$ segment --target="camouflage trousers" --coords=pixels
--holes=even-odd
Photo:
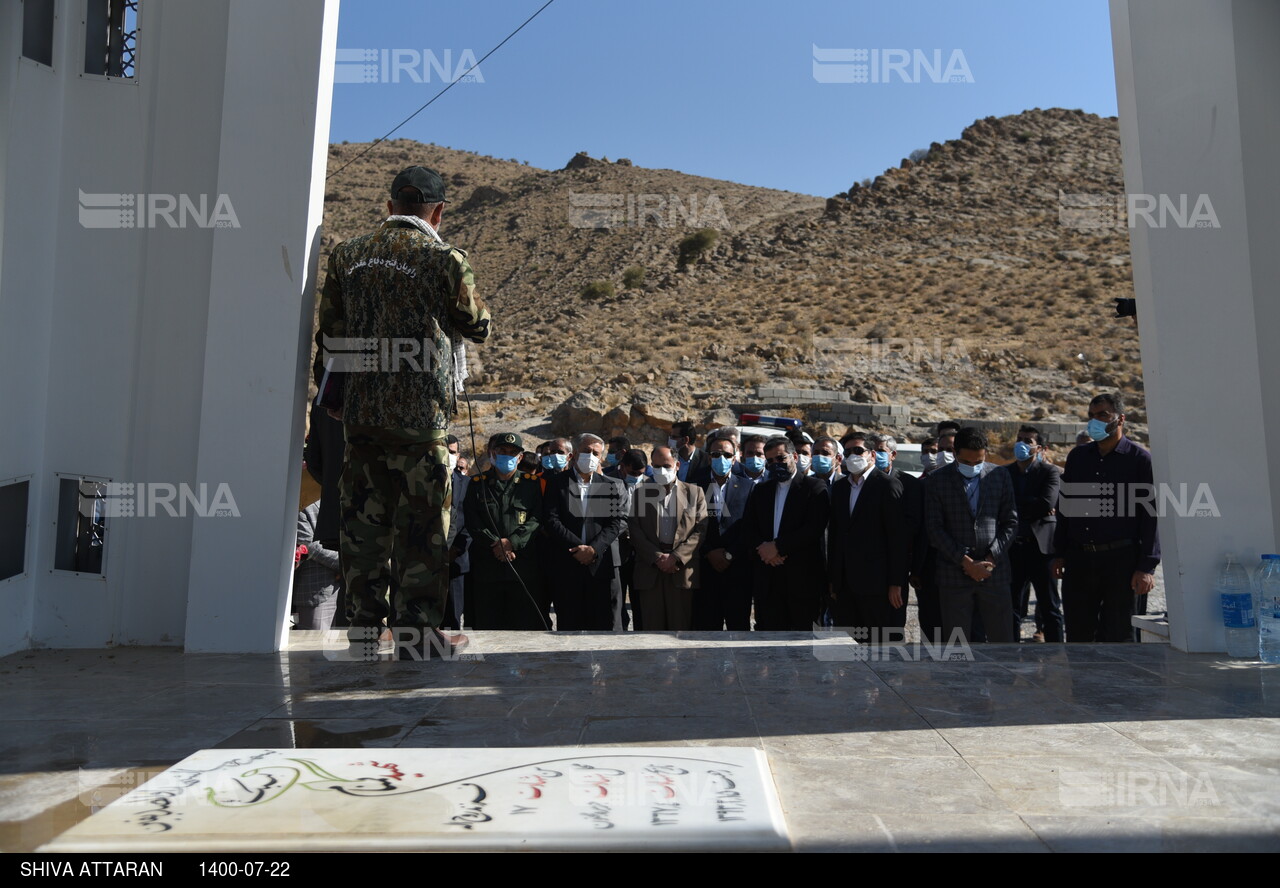
[[[344,467],[340,480],[341,504],[340,546],[347,599],[347,617],[351,627],[377,627],[385,618],[390,626],[438,628],[443,620],[449,581],[449,562],[446,541],[449,526],[452,489],[443,430],[436,439],[425,437],[435,432],[403,432],[347,426]]]

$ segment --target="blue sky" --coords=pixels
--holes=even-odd
[[[1108,12],[1105,0],[1049,2],[865,2],[818,0],[767,3],[756,0],[558,0],[479,68],[483,82],[460,83],[395,135],[558,169],[577,151],[703,176],[826,196],[896,164],[913,149],[955,137],[977,118],[1048,107],[1080,108],[1106,117],[1117,114]],[[331,141],[368,141],[388,131],[445,85],[440,68],[454,76],[469,51],[477,60],[540,6],[544,0],[341,0],[338,76],[350,79],[364,70],[350,61],[353,49],[371,51],[370,82],[335,84]],[[861,59],[822,54],[816,75],[814,46],[822,50],[867,50],[865,76],[890,82],[819,82],[856,76]],[[947,82],[930,71],[937,49],[941,67],[972,81]],[[903,50],[908,62],[900,71],[888,70],[895,59],[892,50]]]

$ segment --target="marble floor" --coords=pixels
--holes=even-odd
[[[610,634],[476,633],[472,647],[455,662],[351,661],[337,636],[294,632],[290,650],[273,655],[195,655],[162,648],[22,652],[0,659],[0,851],[30,851],[191,752],[204,748],[628,746],[754,746],[768,756],[795,849],[805,851],[1103,851],[1280,850],[1280,668],[1176,651],[1165,645],[993,645],[939,650],[856,647],[841,639],[742,633]]]

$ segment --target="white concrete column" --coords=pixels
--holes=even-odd
[[[204,517],[193,522],[185,639],[187,651],[271,651],[279,648],[291,581],[311,326],[322,211],[338,15],[338,0],[273,0],[269,3],[231,3],[229,11],[218,190],[231,198],[241,227],[217,232],[213,248],[196,479],[214,489],[225,482],[234,498],[240,517]]]
[[[1212,587],[1225,552],[1236,552],[1251,569],[1261,553],[1277,551],[1280,489],[1280,292],[1280,169],[1275,162],[1280,133],[1280,8],[1274,0],[1112,0],[1111,12],[1126,190],[1158,201],[1152,218],[1131,222],[1131,243],[1151,441],[1157,483],[1189,486],[1188,501],[1199,484],[1206,484],[1221,517],[1165,514],[1160,525],[1173,646],[1186,651],[1222,651],[1225,647],[1220,608]],[[1203,195],[1217,224],[1195,227],[1192,211]],[[1186,194],[1185,225],[1177,212],[1159,212],[1160,200],[1175,208]]]

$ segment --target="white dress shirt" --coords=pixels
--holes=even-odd
[[[773,537],[776,541],[780,530],[780,525],[787,495],[789,491],[791,480],[789,480],[778,484],[775,494],[775,499],[773,529]]]
[[[849,501],[849,512],[850,516],[854,510],[862,488],[868,475],[874,469],[869,469],[856,478],[850,477],[851,485]]]

